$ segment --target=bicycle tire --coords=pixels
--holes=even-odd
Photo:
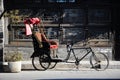
[[[48,69],[51,63],[51,59],[49,55],[49,54],[44,53],[39,56],[39,61],[42,68],[44,68],[44,70]]]
[[[40,71],[44,70],[40,65],[39,59],[39,55],[38,57],[33,57],[32,60],[32,64],[35,70],[42,70]]]
[[[49,69],[53,69],[57,64],[57,62],[51,62],[50,67],[49,65]],[[56,58],[58,58],[58,55],[56,55]]]
[[[99,53],[92,54],[90,57],[90,63],[92,67],[93,68],[98,71],[102,71],[107,69],[109,65],[109,61],[107,56],[103,53],[99,52]]]

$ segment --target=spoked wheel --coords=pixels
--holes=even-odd
[[[51,62],[50,67],[49,65],[49,69],[52,69],[56,66],[57,62]],[[57,58],[58,58],[57,54],[56,57]]]
[[[51,59],[49,55],[45,53],[43,54],[41,54],[39,58],[40,64],[43,69],[44,67],[44,70],[48,69],[51,63]]]
[[[92,54],[90,57],[90,64],[93,66],[91,67],[98,71],[102,71],[108,68],[109,64],[109,61],[107,56],[103,53],[94,53],[96,54]]]
[[[39,70],[44,70],[41,66],[39,60],[39,56],[37,57],[33,57],[32,60],[32,64],[34,68],[34,69]]]

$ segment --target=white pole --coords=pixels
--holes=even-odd
[[[3,33],[3,36],[2,41],[3,39],[2,46],[3,51],[4,53],[4,17],[2,17],[1,20],[1,25],[0,32]],[[1,7],[1,13],[4,11],[3,0],[1,0],[1,5],[0,3]],[[4,60],[4,55],[2,52],[3,56],[3,62]]]

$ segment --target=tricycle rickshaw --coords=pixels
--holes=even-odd
[[[29,18],[25,20],[26,30],[27,33],[32,35],[34,50],[34,51],[31,57],[32,59],[32,63],[33,67],[37,70],[45,70],[54,68],[58,62],[62,62],[69,63],[68,61],[71,54],[73,53],[73,56],[75,60],[73,63],[78,67],[80,61],[81,61],[89,54],[91,54],[90,59],[90,63],[93,69],[94,68],[96,70],[103,70],[107,69],[109,65],[109,61],[107,56],[103,53],[99,52],[100,53],[94,53],[94,52],[91,47],[85,47],[75,48],[73,47],[74,43],[68,42],[66,44],[66,50],[67,54],[66,58],[62,60],[61,58],[60,60],[56,54],[53,59],[53,57],[51,57],[51,49],[56,49],[58,48],[58,44],[54,41],[50,41],[45,37],[43,29],[45,28],[41,27],[40,26],[40,22],[42,25],[42,20],[41,20],[38,18]],[[87,51],[86,54],[85,54],[79,58],[76,56],[74,50],[76,49],[83,49]],[[31,31],[31,32],[28,31],[32,30]]]

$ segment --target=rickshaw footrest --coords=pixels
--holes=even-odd
[[[55,58],[51,59],[51,62],[63,62],[63,60],[58,58]]]

